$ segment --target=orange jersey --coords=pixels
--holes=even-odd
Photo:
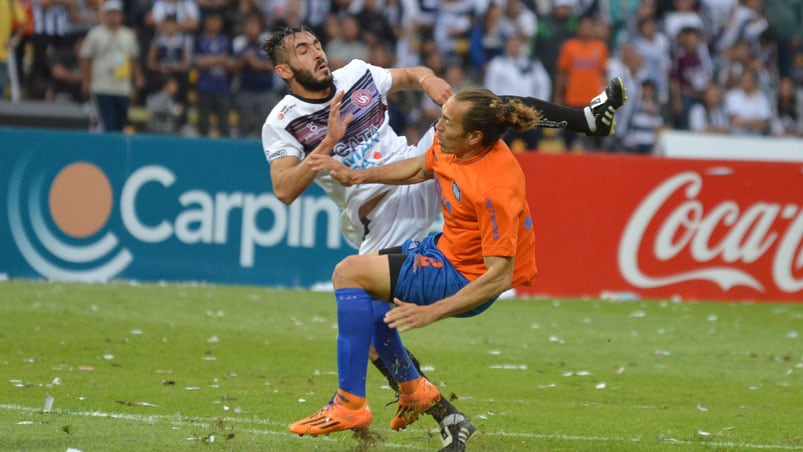
[[[518,162],[506,144],[500,139],[493,148],[477,156],[464,160],[453,155],[442,153],[437,138],[426,154],[426,168],[434,173],[436,189],[440,198],[444,222],[443,233],[438,242],[438,247],[451,264],[471,282],[487,271],[484,260],[485,256],[514,257],[513,286],[532,285],[537,272],[535,258],[535,240],[532,220],[526,198],[525,176]]]
[[[606,69],[609,52],[606,44],[599,40],[586,41],[575,38],[566,41],[561,48],[556,67],[567,74],[566,89],[564,95],[564,103],[569,106],[584,106],[605,87]]]

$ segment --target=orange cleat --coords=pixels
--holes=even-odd
[[[422,377],[416,389],[410,394],[400,394],[397,412],[390,424],[391,430],[400,430],[405,428],[417,420],[420,414],[436,405],[441,399],[441,395],[437,388],[428,380]]]
[[[338,397],[334,397],[332,401],[316,413],[308,417],[295,422],[288,427],[290,431],[301,436],[308,434],[314,436],[346,430],[354,430],[366,427],[372,422],[372,414],[367,402],[360,408],[356,410],[352,410],[346,407],[340,402]]]

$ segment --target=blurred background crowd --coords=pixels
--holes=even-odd
[[[597,140],[551,128],[506,136],[513,149],[571,150],[575,149],[651,153],[659,132],[667,128],[698,132],[803,137],[803,0],[179,0],[4,0],[0,0],[0,77],[6,99],[11,96],[10,79],[15,77],[22,99],[81,104],[94,113],[111,106],[89,102],[104,89],[87,85],[81,71],[82,56],[90,66],[102,60],[118,65],[113,76],[131,89],[106,92],[131,99],[119,129],[138,133],[153,132],[198,136],[259,137],[264,117],[287,89],[258,47],[276,26],[305,24],[318,32],[333,70],[356,58],[384,67],[427,65],[456,88],[481,84],[497,93],[536,97],[571,106],[585,106],[614,75],[624,78],[629,100],[617,114],[616,136]],[[440,108],[420,93],[395,93],[390,97],[392,126],[413,140],[440,114]],[[93,29],[129,29],[132,42],[116,42],[119,33],[104,34]]]

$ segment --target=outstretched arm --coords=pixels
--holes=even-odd
[[[439,105],[443,105],[454,93],[450,85],[444,80],[436,76],[432,70],[423,66],[389,69],[392,79],[392,83],[391,92],[406,90],[420,90],[426,93],[433,101]]]
[[[359,170],[349,168],[328,155],[316,154],[308,157],[304,162],[314,171],[328,169],[331,176],[345,186],[367,183],[380,183],[390,185],[408,185],[422,182],[432,178],[433,174],[426,169],[425,162],[425,155],[414,157],[386,165],[381,165]]]

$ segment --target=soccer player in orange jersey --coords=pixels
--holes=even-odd
[[[400,363],[391,370],[400,387],[398,409],[389,426],[395,430],[403,429],[442,399],[438,389],[417,371],[404,348],[399,333],[449,317],[467,317],[477,315],[491,306],[500,294],[514,286],[533,284],[536,275],[535,242],[532,220],[525,194],[525,176],[514,155],[500,137],[510,128],[525,130],[538,124],[541,114],[517,99],[503,100],[486,89],[471,88],[454,95],[442,106],[442,115],[435,127],[436,136],[430,149],[422,155],[390,164],[355,170],[324,154],[311,154],[305,162],[314,170],[329,169],[330,175],[346,186],[368,183],[400,185],[420,183],[434,179],[444,218],[443,233],[372,254],[349,256],[336,266],[333,277],[338,309],[338,360],[339,388],[328,405],[318,412],[290,425],[292,433],[316,435],[367,427],[373,419],[364,393],[368,350],[372,340],[384,362]],[[339,111],[332,111],[329,118],[331,128],[341,122]]]

